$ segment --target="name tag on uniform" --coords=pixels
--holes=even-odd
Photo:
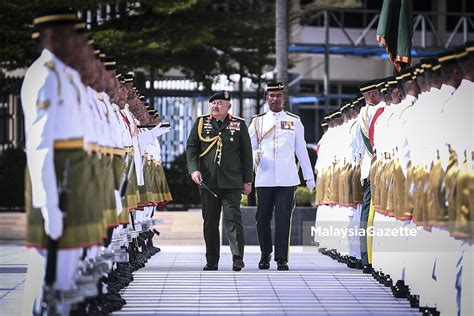
[[[240,122],[230,122],[228,126],[227,125],[226,129],[236,131],[240,131]]]
[[[286,130],[294,130],[294,122],[292,121],[281,121],[281,129]]]

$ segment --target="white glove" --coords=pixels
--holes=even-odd
[[[160,123],[150,131],[155,138],[159,137],[164,134],[170,131],[171,129],[171,127],[161,127],[162,124]]]
[[[44,228],[46,235],[50,237],[51,239],[56,240],[60,238],[63,232],[63,214],[58,206],[46,206],[41,208],[41,212],[44,220]]]
[[[315,180],[313,179],[309,179],[311,180],[306,180],[306,185],[308,189],[312,191],[315,187]]]

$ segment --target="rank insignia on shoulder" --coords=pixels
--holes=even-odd
[[[294,130],[294,122],[292,121],[281,121],[281,129],[286,130]]]
[[[38,108],[44,110],[48,109],[50,105],[50,100],[47,100],[43,102],[38,102],[37,105]]]

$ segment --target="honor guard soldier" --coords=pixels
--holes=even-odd
[[[69,314],[70,303],[60,300],[51,299],[57,290],[64,292],[74,289],[74,277],[78,263],[84,247],[101,244],[103,235],[90,211],[83,208],[81,201],[91,199],[85,185],[90,181],[89,174],[90,166],[87,162],[87,153],[83,150],[84,142],[84,127],[81,121],[81,105],[71,75],[74,71],[68,64],[75,51],[77,35],[75,27],[78,19],[73,9],[58,9],[54,8],[36,16],[33,22],[41,47],[41,54],[26,72],[21,91],[22,106],[25,117],[26,151],[28,169],[25,182],[26,195],[25,207],[27,214],[27,246],[39,250],[32,252],[26,284],[24,312],[40,312],[39,281],[45,274],[44,265],[48,268],[46,272],[42,311],[48,311],[61,314]],[[37,291],[32,296],[29,291]],[[32,297],[36,297],[36,302],[32,302]]]
[[[278,270],[288,270],[288,257],[291,216],[294,205],[295,186],[300,185],[300,179],[298,173],[299,168],[295,159],[295,154],[303,170],[303,175],[307,186],[311,191],[315,186],[314,175],[309,158],[304,137],[304,128],[298,116],[283,110],[284,104],[284,87],[282,83],[268,83],[267,88],[267,102],[270,110],[254,117],[249,128],[254,158],[256,177],[255,185],[257,190],[258,202],[256,218],[258,235],[261,251],[260,269],[269,269],[272,250],[271,223],[272,216],[275,210],[275,260],[278,265]]]
[[[240,271],[244,266],[243,258],[244,252],[244,238],[241,220],[240,203],[242,191],[247,196],[251,191],[251,183],[253,179],[252,170],[252,150],[247,127],[243,119],[229,115],[231,97],[229,92],[223,91],[213,95],[209,100],[211,111],[209,115],[202,116],[197,119],[188,137],[186,153],[188,169],[193,181],[199,185],[202,204],[202,214],[204,222],[203,228],[206,247],[206,257],[207,263],[202,270],[218,270],[219,255],[220,249],[219,224],[221,208],[223,208],[224,222],[233,258],[233,271]]]

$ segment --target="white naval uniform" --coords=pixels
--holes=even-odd
[[[304,138],[304,128],[298,116],[285,111],[275,112],[269,111],[261,115],[254,117],[249,127],[249,132],[252,144],[253,154],[256,172],[255,187],[276,187],[295,186],[300,184],[300,179],[298,175],[298,169],[295,158],[295,154],[302,168],[304,179],[309,180],[314,179],[313,171],[311,165],[306,147],[306,142]],[[259,146],[257,139],[272,129],[273,129],[261,142]],[[257,167],[256,162],[258,154],[261,157]]]
[[[317,181],[320,181],[322,176],[323,172],[331,166],[332,158],[333,147],[335,142],[330,141],[333,139],[332,136],[334,134],[335,128],[329,127],[327,131],[322,136],[318,144],[318,155],[317,160],[315,166],[316,173],[318,177]],[[329,223],[331,220],[332,206],[324,204],[317,205],[317,210],[315,224],[315,228],[321,227],[321,230],[329,229]],[[335,248],[331,244],[331,239],[323,235],[321,236],[315,237],[315,241],[319,243],[319,248],[329,248],[327,249]]]

